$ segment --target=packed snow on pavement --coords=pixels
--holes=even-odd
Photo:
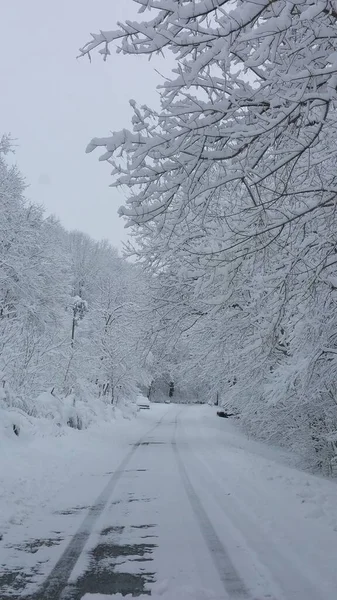
[[[283,451],[249,440],[237,428],[234,421],[216,418],[215,409],[208,406],[152,405],[150,410],[140,411],[135,419],[125,419],[120,414],[113,423],[97,425],[85,431],[68,430],[63,436],[7,440],[2,449],[0,513],[2,520],[0,598],[60,598],[70,599],[102,600],[152,596],[156,600],[224,600],[228,598],[288,600],[334,600],[337,587],[335,560],[337,549],[337,488],[334,482],[307,473],[287,464],[287,456]],[[72,560],[67,549],[71,544]]]

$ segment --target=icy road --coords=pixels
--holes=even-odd
[[[34,600],[98,600],[136,596],[167,600],[335,600],[337,596],[337,487],[335,483],[309,475],[286,465],[280,452],[247,440],[229,421],[217,418],[214,409],[207,406],[156,405],[140,414],[134,425],[131,420],[121,432],[116,424],[116,439],[109,438],[105,429],[97,439],[89,438],[93,448],[83,448],[83,463],[72,448],[73,459],[68,465],[69,481],[64,473],[62,483],[51,498],[43,497],[41,503],[8,526],[1,541],[0,600],[28,598]],[[48,475],[47,469],[40,478],[48,489]],[[36,487],[42,485],[35,472]],[[81,463],[80,473],[74,469]]]

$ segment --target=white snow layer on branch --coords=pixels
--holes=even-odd
[[[156,336],[165,331],[172,344],[185,342],[183,371],[192,383],[198,382],[208,398],[222,393],[223,402],[240,407],[244,425],[257,436],[306,450],[317,466],[326,468],[337,447],[326,436],[336,430],[337,389],[335,384],[337,336],[335,279],[337,262],[336,215],[337,185],[337,3],[333,0],[239,0],[234,3],[228,0],[136,0],[147,19],[120,24],[116,31],[97,34],[82,50],[83,55],[99,49],[106,59],[110,44],[117,40],[123,53],[136,54],[173,53],[176,68],[160,87],[161,109],[157,112],[133,103],[132,131],[115,132],[112,136],[91,141],[87,150],[104,147],[102,158],[112,166],[113,185],[123,185],[129,194],[119,213],[125,216],[136,238],[138,255],[153,276],[152,285],[157,307],[153,326]]]

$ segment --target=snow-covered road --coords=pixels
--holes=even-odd
[[[281,452],[247,440],[229,421],[216,418],[214,409],[207,406],[159,405],[141,413],[135,426],[130,422],[127,435],[119,441],[119,451],[110,452],[106,440],[97,452],[97,479],[92,464],[82,466],[81,481],[72,479],[77,490],[64,486],[37,520],[37,512],[30,515],[24,528],[18,529],[9,529],[2,542],[6,560],[0,562],[8,569],[2,579],[1,599],[30,597],[35,600],[95,600],[129,594],[146,597],[150,590],[153,597],[168,600],[234,599],[242,600],[334,600],[337,596],[337,486],[332,482],[312,476],[286,465]],[[18,582],[18,571],[26,573]],[[113,467],[106,471],[109,462]]]

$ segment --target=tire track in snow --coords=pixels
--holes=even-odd
[[[148,436],[160,425],[167,413],[165,413],[159,421],[143,436],[135,443],[112,476],[101,493],[98,497],[94,505],[89,508],[86,516],[77,531],[73,536],[49,575],[36,593],[27,597],[26,600],[61,600],[63,591],[67,584],[69,578],[77,561],[81,554],[97,520],[105,508],[112,494],[116,485],[124,473],[126,467],[139,447]]]
[[[274,545],[272,541],[268,539],[255,522],[250,521],[250,515],[244,510],[240,504],[236,504],[233,513],[233,507],[227,505],[225,510],[219,491],[216,488],[211,491],[213,499],[224,514],[231,522],[237,530],[245,539],[247,544],[256,552],[257,558],[280,590],[276,598],[299,598],[298,594],[307,600],[317,600],[326,598],[325,592],[317,588],[315,580],[311,580],[307,573],[303,572],[300,565],[296,564],[296,555],[292,557],[292,552],[290,547],[288,554],[284,555],[281,548]],[[206,470],[212,478],[216,478],[216,473],[211,469],[210,465],[201,454],[194,454],[194,460],[198,461],[202,469]],[[217,478],[217,485],[226,493],[225,485]],[[274,600],[274,596],[269,593],[270,600]]]
[[[226,591],[230,597],[236,600],[251,600],[252,597],[236,569],[227,551],[218,536],[200,500],[194,489],[180,455],[176,441],[176,436],[179,413],[175,420],[174,436],[172,442],[172,446],[175,453],[179,469],[185,489],[191,505],[200,527],[203,536],[211,555],[219,575],[221,581]]]

